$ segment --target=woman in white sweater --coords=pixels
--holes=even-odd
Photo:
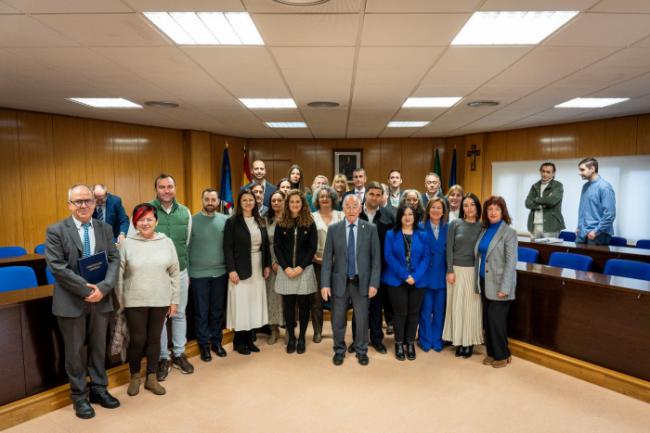
[[[137,232],[129,235],[123,243],[120,252],[121,264],[117,292],[120,305],[124,310],[130,335],[130,339],[127,354],[131,376],[127,394],[131,396],[138,394],[140,382],[140,367],[143,354],[147,356],[147,371],[145,388],[157,395],[165,394],[165,390],[157,381],[156,370],[161,348],[160,337],[166,314],[171,317],[175,314],[179,301],[179,264],[175,247],[171,239],[164,234],[155,232],[158,218],[156,208],[148,203],[136,205],[133,211],[132,223]]]

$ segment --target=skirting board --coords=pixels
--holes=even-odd
[[[71,404],[68,383],[48,390],[5,405],[0,407],[0,431]],[[110,369],[107,373],[109,381],[108,387],[111,388],[123,385],[129,382],[130,376],[128,366],[126,363]],[[186,344],[186,353],[188,357],[198,356],[199,352],[197,342],[194,340]],[[234,334],[231,330],[224,330],[223,339],[223,345],[228,344],[232,342]],[[145,366],[145,361],[143,360],[143,370]]]
[[[574,358],[514,339],[509,339],[509,344],[512,354],[515,356],[586,381],[625,395],[650,403],[650,382]]]

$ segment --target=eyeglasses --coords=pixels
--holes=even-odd
[[[78,200],[70,201],[68,202],[72,204],[76,207],[81,207],[85,205],[86,207],[90,207],[91,205],[95,204],[96,201],[93,199],[88,199],[84,200]]]

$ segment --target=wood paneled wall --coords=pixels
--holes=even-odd
[[[110,191],[122,197],[128,214],[137,203],[154,198],[153,180],[161,172],[172,174],[177,180],[179,201],[184,202],[186,195],[184,180],[185,176],[183,132],[177,130],[11,110],[0,110],[0,201],[3,211],[3,223],[0,227],[0,245],[20,245],[31,251],[36,245],[44,241],[46,226],[69,215],[66,202],[68,188],[75,183],[105,183]]]

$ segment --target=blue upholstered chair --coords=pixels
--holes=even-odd
[[[55,279],[52,273],[49,268],[50,267],[46,267],[46,278],[47,284],[53,284],[55,283]]]
[[[537,263],[538,261],[539,252],[537,249],[525,247],[518,247],[518,261],[522,262],[531,263]]]
[[[19,246],[3,246],[1,247],[0,248],[0,258],[5,258],[18,257],[27,254],[27,251],[23,248]]]
[[[610,259],[606,262],[603,274],[632,278],[650,281],[650,264],[638,261],[618,259]]]
[[[627,246],[627,239],[626,239],[622,237],[612,236],[614,237],[611,237],[610,245],[613,246],[623,246],[623,247]]]
[[[0,267],[0,292],[3,292],[27,288],[36,287],[38,286],[35,273],[31,267],[23,266],[11,266],[7,267]]]
[[[554,252],[549,256],[548,266],[559,267],[582,271],[590,271],[592,266],[593,260],[590,256],[572,253]]]
[[[43,243],[38,245],[34,248],[34,253],[37,254],[44,255],[45,253],[45,244]]]
[[[559,235],[559,239],[560,238],[567,242],[575,242],[576,238],[576,234],[575,232],[565,231],[561,231]]]
[[[637,241],[636,246],[637,248],[650,249],[650,239],[643,239]]]

